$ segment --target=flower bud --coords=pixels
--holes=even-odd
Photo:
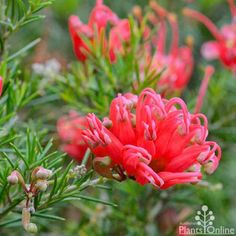
[[[43,180],[48,178],[51,177],[52,173],[52,171],[44,168],[42,167],[40,167],[38,171],[37,171],[35,175],[37,179],[43,179]]]
[[[37,228],[36,224],[30,222],[31,216],[31,212],[30,208],[23,208],[22,211],[22,224],[24,228],[27,231],[25,232],[33,233],[37,233]]]
[[[37,233],[38,229],[37,230],[37,225],[33,223],[30,223],[26,226],[25,230],[30,233]]]
[[[35,187],[39,190],[44,192],[44,190],[45,192],[48,186],[48,182],[45,180],[38,180],[35,185]]]
[[[14,172],[13,172],[7,177],[7,181],[11,184],[14,185],[18,183],[18,177],[16,173]]]

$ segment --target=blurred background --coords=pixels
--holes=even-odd
[[[68,219],[63,223],[48,224],[46,220],[42,223],[39,235],[76,235],[85,236],[89,235],[101,236],[105,235],[124,236],[137,236],[147,235],[151,236],[162,235],[176,235],[176,228],[180,222],[193,221],[197,211],[205,204],[213,211],[215,217],[214,226],[236,227],[236,88],[236,81],[231,72],[225,69],[218,61],[211,63],[218,69],[211,81],[204,105],[203,111],[209,119],[210,126],[209,131],[210,135],[209,139],[213,139],[219,143],[223,150],[222,160],[218,169],[212,176],[208,176],[206,181],[198,185],[179,186],[163,191],[158,191],[149,186],[142,187],[132,181],[121,183],[107,180],[108,189],[104,190],[93,189],[88,191],[89,195],[116,203],[118,207],[105,206],[105,205],[80,201],[65,205],[56,213]],[[44,20],[30,24],[21,30],[11,38],[11,46],[10,51],[15,51],[34,39],[41,36],[42,40],[21,63],[25,65],[28,71],[32,70],[32,65],[36,63],[44,63],[50,59],[56,59],[64,72],[75,59],[67,25],[68,17],[73,14],[79,16],[83,22],[87,22],[89,13],[95,3],[95,0],[55,0],[53,4],[42,13],[47,16]],[[213,39],[208,30],[201,24],[182,15],[182,9],[186,6],[196,9],[209,17],[219,27],[226,23],[232,22],[227,2],[223,0],[205,1],[206,0],[190,1],[159,0],[159,4],[178,15],[180,32],[180,45],[185,42],[187,36],[191,35],[194,39],[194,52],[195,66],[194,73],[187,90],[182,94],[189,107],[193,107],[194,102],[191,98],[197,94],[203,75],[203,68],[207,63],[200,55],[200,47],[203,42]],[[55,126],[57,118],[71,109],[76,107],[71,104],[67,104],[59,98],[51,96],[50,92],[48,98],[50,102],[44,105],[44,110],[38,109],[36,113],[32,110],[32,120],[40,115],[40,122],[46,124],[48,128],[55,137]],[[139,5],[144,9],[148,7],[148,1],[138,0],[123,1],[119,0],[104,0],[104,3],[117,13],[119,17],[126,17],[131,13],[134,6]],[[43,103],[42,99],[35,104],[35,109]],[[19,235],[23,233],[16,231]],[[105,112],[109,111],[106,107]]]

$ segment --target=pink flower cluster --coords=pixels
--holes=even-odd
[[[168,92],[181,92],[187,85],[192,74],[194,62],[192,54],[192,48],[188,46],[179,47],[178,26],[177,20],[175,15],[168,12],[153,1],[150,3],[152,10],[150,21],[155,25],[159,26],[158,33],[151,38],[151,30],[147,24],[143,36],[144,41],[149,40],[145,45],[146,54],[145,65],[141,66],[142,68],[150,64],[151,64],[151,70],[157,73],[163,71],[158,84],[159,91]],[[103,4],[101,0],[97,0],[96,6],[92,10],[89,19],[88,24],[83,24],[76,15],[69,18],[69,28],[76,56],[81,61],[85,61],[90,50],[91,45],[95,47],[103,44],[103,55],[108,56],[111,62],[115,63],[117,53],[122,54],[124,50],[123,44],[130,42],[131,33],[130,24],[128,19],[119,19],[117,15],[109,8]],[[169,22],[172,30],[172,40],[169,52],[166,52],[166,46],[165,46],[167,30],[166,22]],[[112,25],[110,31],[109,29],[108,37],[104,36],[104,32],[108,24]],[[96,42],[96,32],[99,40],[103,42]],[[91,44],[89,46],[87,39]]]
[[[155,13],[148,16],[153,25],[159,24],[158,35],[152,38],[152,45],[150,45],[150,48],[154,47],[155,52],[154,55],[150,49],[147,55],[147,64],[151,64],[151,68],[160,72],[163,71],[163,72],[158,83],[158,90],[166,92],[181,92],[187,85],[189,81],[193,71],[194,61],[191,46],[185,46],[179,47],[179,31],[178,26],[177,19],[176,15],[168,12],[154,1],[150,1],[150,5]],[[169,23],[171,27],[172,31],[172,36],[170,48],[169,52],[166,52],[167,23]]]
[[[112,176],[115,172],[123,181],[126,177],[133,179],[142,185],[149,183],[162,189],[170,187],[176,184],[191,183],[196,183],[200,181],[202,177],[201,169],[203,169],[210,174],[214,172],[218,166],[221,156],[221,149],[215,142],[206,140],[208,133],[208,122],[206,117],[202,114],[190,114],[184,101],[179,98],[165,99],[151,89],[147,88],[138,96],[129,93],[124,95],[120,95],[111,102],[109,118],[104,118],[102,122],[93,114],[88,114],[86,118],[86,124],[84,124],[84,118],[77,118],[70,120],[71,116],[66,121],[64,118],[58,122],[59,134],[63,140],[69,140],[70,144],[65,146],[68,153],[72,153],[77,159],[81,159],[86,148],[89,147],[94,155],[94,163],[102,163],[105,158],[110,157],[110,162],[106,168],[100,168],[100,174],[107,176]]]
[[[79,61],[85,61],[87,58],[87,53],[89,52],[89,48],[88,41],[90,41],[91,45],[98,46],[102,44],[103,48],[104,55],[109,57],[111,62],[114,62],[116,59],[116,52],[122,53],[122,42],[129,41],[130,37],[130,25],[128,19],[119,19],[118,17],[111,9],[104,5],[102,0],[97,0],[95,7],[92,10],[87,24],[82,23],[78,17],[73,15],[69,17],[69,29],[71,37],[73,43],[74,51],[76,56]],[[108,40],[105,34],[105,29],[108,24],[112,25],[108,36]],[[98,40],[102,40],[102,42],[96,42],[96,35]]]
[[[203,44],[201,51],[203,56],[208,60],[219,59],[226,67],[230,69],[236,74],[236,6],[233,0],[228,0],[232,16],[232,23],[225,25],[219,30],[211,20],[201,13],[194,10],[188,8],[184,9],[184,14],[191,17],[196,19],[203,23],[210,31],[216,40],[214,40]]]
[[[86,128],[87,128],[87,122],[85,117],[78,116],[77,112],[71,111],[68,116],[64,116],[58,120],[57,126],[60,139],[64,141],[63,150],[70,156],[74,158],[78,161],[81,161],[83,158],[87,148],[87,146],[83,140],[82,137],[82,130]]]

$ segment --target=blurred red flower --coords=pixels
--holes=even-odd
[[[71,110],[70,114],[59,119],[57,125],[58,132],[60,139],[64,142],[63,149],[69,155],[78,161],[82,160],[87,149],[87,144],[83,141],[82,136],[82,130],[87,127],[87,125],[86,118]]]
[[[111,9],[104,5],[102,0],[97,0],[95,7],[91,11],[89,19],[88,24],[85,24],[80,21],[79,17],[73,15],[69,17],[69,29],[71,37],[73,43],[74,51],[76,56],[79,61],[85,61],[87,58],[86,52],[89,53],[90,47],[95,41],[97,37],[101,42],[94,46],[96,47],[102,44],[104,55],[109,57],[112,62],[116,60],[116,52],[122,50],[122,41],[129,41],[130,35],[129,21],[127,19],[123,20],[119,19],[118,17]],[[105,34],[105,30],[108,24],[112,27],[107,38]],[[88,45],[87,39],[90,41],[91,45]]]
[[[204,168],[207,173],[211,174],[216,170],[221,156],[221,149],[214,141],[206,141],[208,133],[208,126],[207,118],[202,114],[190,114],[183,100],[179,98],[173,98],[169,100],[161,98],[161,96],[150,89],[145,89],[138,97],[132,94],[120,95],[112,101],[110,108],[110,115],[102,122],[93,114],[87,115],[87,122],[88,127],[82,131],[82,137],[96,157],[93,161],[100,162],[108,156],[112,160],[107,169],[100,169],[100,174],[103,171],[117,172],[121,181],[127,177],[134,179],[142,185],[150,183],[157,187],[164,189],[172,186],[176,184],[187,183],[195,183],[201,180],[202,177],[201,168]],[[108,176],[106,172],[104,175]]]
[[[194,10],[188,8],[184,9],[184,14],[188,16],[192,17],[198,20],[204,24],[210,31],[215,38],[215,40],[204,43],[201,50],[203,57],[207,59],[207,60],[218,59],[228,68],[232,70],[236,74],[236,7],[233,0],[228,0],[232,16],[232,23],[225,25],[219,30],[211,20],[201,13]]]
[[[179,47],[178,26],[177,20],[175,15],[166,11],[155,2],[151,1],[150,5],[154,14],[149,14],[149,19],[155,27],[159,25],[158,34],[151,37],[151,30],[147,24],[143,34],[143,38],[145,42],[145,49],[146,57],[144,65],[141,65],[141,73],[145,67],[151,65],[150,70],[158,72],[156,73],[162,72],[160,79],[158,83],[158,88],[164,93],[181,92],[187,85],[192,74],[194,62],[192,54],[192,50],[191,46],[185,46]],[[128,19],[119,19],[118,16],[100,1],[97,1],[96,5],[91,12],[89,19],[88,24],[83,24],[77,16],[71,16],[69,19],[69,27],[75,53],[79,61],[84,61],[88,58],[86,54],[90,52],[92,46],[96,48],[102,45],[102,51],[103,55],[108,57],[113,64],[116,61],[117,53],[122,54],[124,53],[124,49],[123,44],[130,42],[131,32],[130,24]],[[172,39],[169,52],[166,52],[166,36],[167,32],[166,19],[169,23],[172,30]],[[135,10],[135,15],[138,16],[138,20],[142,21],[141,11],[139,7],[136,6]],[[105,30],[108,23],[111,27],[106,37]]]
[[[150,1],[150,5],[153,10],[155,14],[152,13],[148,15],[149,20],[151,21],[153,25],[159,24],[158,34],[153,37],[152,36],[150,48],[154,47],[155,52],[153,56],[151,49],[147,55],[147,65],[151,64],[151,69],[162,73],[158,82],[158,87],[159,91],[166,93],[181,92],[187,85],[189,81],[193,71],[194,61],[191,46],[179,46],[179,32],[177,19],[176,15],[168,12],[154,1]],[[166,52],[166,43],[167,25],[166,18],[171,27],[172,33],[170,48],[169,52]]]

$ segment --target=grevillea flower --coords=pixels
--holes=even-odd
[[[178,25],[176,15],[169,13],[155,2],[151,1],[150,5],[153,10],[155,14],[152,13],[148,15],[149,21],[154,25],[159,24],[158,35],[152,39],[152,45],[156,51],[153,56],[151,52],[147,58],[147,64],[151,64],[151,68],[159,72],[163,71],[159,80],[158,85],[159,90],[165,92],[181,92],[185,88],[189,81],[192,74],[194,62],[192,54],[192,48],[189,46],[185,46],[179,47]],[[172,39],[169,52],[166,52],[166,44],[167,25],[166,18],[171,26],[172,32]]]
[[[57,125],[58,132],[60,139],[64,142],[63,149],[69,155],[74,158],[78,161],[81,161],[83,158],[87,148],[87,146],[82,138],[82,130],[87,127],[87,123],[86,118],[73,111],[71,111],[70,114],[59,119]]]
[[[232,23],[225,25],[219,30],[211,20],[201,13],[191,9],[186,8],[183,12],[186,15],[196,19],[203,23],[210,31],[215,38],[215,40],[204,43],[201,50],[203,57],[209,60],[215,59],[219,59],[226,67],[230,69],[235,73],[236,71],[236,5],[234,4],[234,0],[228,0],[232,16]]]
[[[88,40],[95,46],[100,46],[101,42],[95,42],[98,35],[98,40],[102,40],[103,49],[105,56],[109,56],[111,61],[115,61],[115,53],[122,50],[122,41],[128,41],[130,37],[130,31],[129,24],[128,20],[121,20],[111,9],[104,5],[102,0],[97,0],[95,7],[91,11],[89,19],[88,24],[85,24],[80,21],[79,17],[72,15],[69,19],[69,29],[71,37],[73,43],[74,51],[76,56],[79,61],[85,61],[87,58],[86,52],[89,53],[90,51],[90,47],[88,44],[87,46]],[[108,38],[104,37],[106,26],[110,23],[111,29]],[[99,45],[94,45],[96,43]]]
[[[193,114],[189,112],[185,103],[182,99],[176,97],[169,100],[163,98],[151,89],[145,89],[138,97],[132,94],[119,95],[111,102],[109,118],[105,118],[102,122],[93,114],[87,114],[87,127],[82,132],[82,137],[95,156],[96,167],[98,162],[102,163],[99,170],[101,174],[112,177],[115,172],[119,176],[121,181],[126,178],[132,178],[142,185],[150,183],[157,187],[164,189],[176,184],[191,183],[196,183],[200,181],[202,177],[201,169],[203,169],[210,174],[214,172],[218,166],[221,156],[221,149],[215,142],[206,140],[208,133],[208,123],[207,118],[201,113]],[[107,169],[103,166],[107,157],[111,158]],[[107,173],[101,173],[102,170]]]

